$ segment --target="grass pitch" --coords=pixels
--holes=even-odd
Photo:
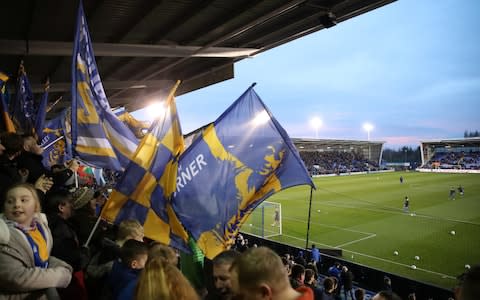
[[[314,178],[317,189],[313,194],[309,244],[314,243],[321,248],[342,248],[344,259],[417,280],[448,288],[454,287],[456,281],[455,277],[463,272],[466,264],[472,265],[480,263],[480,174],[436,174],[412,172],[393,172],[374,174]],[[270,239],[301,247],[305,247],[310,189],[306,187],[295,187],[281,192],[269,198],[268,201],[282,203],[283,234]],[[460,196],[457,191],[455,200],[449,199],[449,191],[452,186],[456,189],[460,184],[465,188],[465,196]],[[410,200],[410,209],[408,213],[403,212],[403,200],[406,195]],[[241,231],[248,232],[252,230],[251,221],[247,220]],[[273,219],[273,214],[265,222],[268,227]],[[402,185],[398,179],[401,175],[405,179]]]

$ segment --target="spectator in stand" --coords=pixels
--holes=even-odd
[[[319,249],[318,248],[317,249],[315,244],[312,244],[311,253],[311,257],[313,262],[315,263],[317,270],[321,270],[321,257]]]
[[[179,262],[178,257],[175,251],[170,247],[161,243],[157,242],[152,242],[154,243],[150,245],[149,250],[148,256],[153,259],[157,257],[163,260],[167,263],[169,263],[177,267]]]
[[[16,184],[7,189],[5,201],[3,207],[3,212],[0,216],[0,299],[59,299],[55,288],[62,288],[67,287],[71,279],[72,268],[66,263],[50,255],[53,242],[52,236],[45,215],[41,214],[41,207],[37,192],[31,184]]]
[[[107,238],[103,238],[100,251],[93,255],[87,267],[87,287],[89,291],[89,299],[110,299],[111,295],[110,290],[106,283],[108,275],[112,269],[114,262],[120,258],[121,248],[127,240],[133,239],[142,242],[144,237],[144,230],[141,224],[136,220],[128,220],[128,219],[121,222],[118,227],[117,235],[115,240],[111,240]]]
[[[73,213],[72,201],[72,197],[70,193],[66,191],[56,191],[47,195],[47,214],[49,225],[51,229],[54,242],[52,250],[52,255],[63,260],[73,267],[74,275],[70,284],[66,289],[57,289],[62,299],[87,299],[87,291],[85,286],[83,269],[86,267],[89,257],[86,248],[82,248],[78,240],[77,235],[73,227],[69,221]]]
[[[195,290],[185,277],[174,265],[169,263],[158,257],[148,260],[143,271],[140,276],[135,291],[135,298],[125,298],[125,299],[148,300],[198,300],[200,299]]]
[[[347,300],[349,295],[352,300],[355,300],[353,286],[353,280],[354,276],[352,272],[349,270],[347,266],[343,266],[342,268],[341,277],[341,281],[343,286],[344,294],[344,299]]]
[[[80,244],[84,246],[95,225],[97,218],[95,215],[96,201],[93,197],[94,193],[94,190],[88,187],[82,187],[73,191],[73,202],[74,214],[71,221],[74,228],[77,233]],[[101,228],[97,228],[88,246],[95,251],[99,250],[102,237]]]
[[[455,290],[455,299],[460,300],[476,300],[480,299],[480,265],[475,265],[470,269],[463,274],[458,277],[459,281],[459,285]]]
[[[29,177],[29,170],[26,168],[18,166],[18,158],[24,150],[23,145],[23,139],[20,135],[13,133],[2,134],[0,143],[2,150],[0,154],[0,195],[4,195],[6,190],[15,184],[22,183],[26,183]],[[37,190],[40,201],[42,203],[45,197],[45,193],[51,189],[53,185],[53,180],[43,174],[34,181],[32,183]]]
[[[361,288],[357,288],[355,291],[355,300],[364,300],[365,298],[365,290]]]
[[[321,299],[324,300],[333,300],[335,299],[336,279],[335,277],[325,277],[323,281],[323,291]]]
[[[148,258],[148,248],[145,243],[134,240],[127,240],[121,248],[120,260],[116,260],[113,264],[112,269],[107,280],[113,300],[133,299],[135,293],[135,289],[140,273],[145,266]]]
[[[377,293],[372,299],[373,300],[402,300],[400,297],[391,291],[385,291],[385,290]]]
[[[295,263],[303,266],[304,268],[306,265],[307,264],[304,256],[304,252],[301,250],[299,250],[297,256],[298,257],[295,257],[294,261]]]
[[[290,283],[292,287],[292,288],[296,289],[301,286],[304,285],[305,273],[305,269],[302,265],[298,264],[295,264],[292,268],[291,274],[290,277]]]
[[[207,300],[229,300],[233,299],[234,295],[232,289],[232,285],[231,278],[230,269],[234,261],[240,254],[240,253],[234,250],[227,250],[222,252],[215,257],[212,262],[212,270],[213,282],[215,290],[207,296]]]
[[[392,284],[391,280],[388,276],[384,276],[383,281],[383,290],[392,292]]]
[[[319,286],[317,281],[316,278],[316,274],[314,270],[310,269],[306,269],[305,272],[305,277],[304,281],[305,285],[312,289],[312,290],[314,294],[314,299],[317,300],[321,300],[322,298],[323,289]]]
[[[232,282],[233,291],[241,299],[274,299],[297,300],[313,300],[313,293],[311,289],[307,287],[302,287],[301,292],[297,291],[290,286],[289,280],[285,269],[280,258],[275,252],[268,248],[264,247],[258,247],[249,249],[236,258],[231,268]]]

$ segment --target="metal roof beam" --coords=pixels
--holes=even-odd
[[[205,57],[230,58],[247,57],[251,54],[258,51],[258,49],[248,48],[212,47],[209,48],[194,46],[158,45],[134,44],[98,43],[93,43],[93,47],[96,57],[104,56],[115,57]],[[0,40],[0,54],[13,55],[27,55],[50,56],[72,56],[72,42],[66,42],[36,41],[8,40]]]

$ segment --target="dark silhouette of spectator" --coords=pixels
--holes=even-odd
[[[365,290],[361,288],[357,288],[355,291],[355,300],[364,300],[365,298]]]
[[[480,299],[480,265],[476,265],[458,277],[459,283],[455,291],[455,299],[460,300],[476,300]]]
[[[345,300],[348,299],[348,294],[352,300],[355,300],[353,286],[353,280],[354,276],[352,272],[349,270],[347,266],[343,266],[342,268],[341,277],[341,281],[343,285],[344,293]]]
[[[385,290],[377,293],[372,299],[373,300],[402,300],[400,297],[391,291],[385,291]]]

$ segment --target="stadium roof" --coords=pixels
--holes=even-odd
[[[436,139],[420,141],[421,144],[427,144],[450,145],[448,144],[455,145],[472,145],[472,144],[476,145],[480,144],[480,137],[471,137],[469,138],[465,138],[445,139]]]
[[[321,147],[325,146],[334,148],[366,146],[370,145],[375,146],[379,146],[383,145],[386,141],[369,141],[347,140],[321,139],[312,139],[292,138],[293,143],[299,148],[302,149],[303,146],[306,149],[312,149],[321,146]]]
[[[105,90],[112,106],[124,106],[131,111],[147,106],[146,100],[164,93],[177,78],[183,81],[177,95],[186,93],[234,77],[234,63],[246,57],[252,56],[314,32],[331,26],[395,1],[391,0],[295,0],[291,1],[281,0],[193,0],[187,1],[161,0],[83,0],[90,32],[94,45],[94,50]],[[0,68],[11,75],[16,73],[20,60],[24,60],[25,67],[35,92],[43,92],[41,82],[48,76],[51,82],[50,101],[62,96],[66,101],[61,101],[54,111],[58,111],[69,104],[71,56],[78,1],[52,0],[17,0],[2,2],[2,17],[0,21]]]

